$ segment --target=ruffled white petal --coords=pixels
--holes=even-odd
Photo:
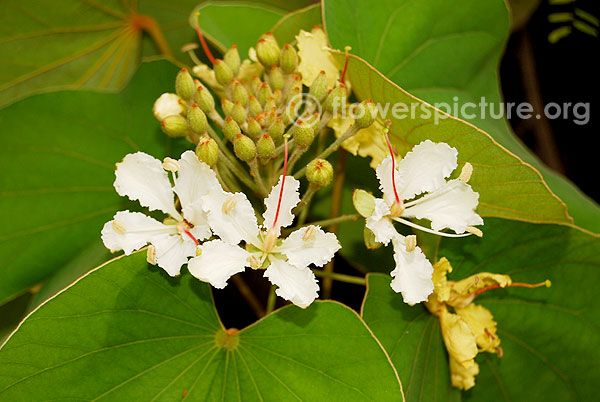
[[[151,241],[156,236],[168,234],[176,234],[178,229],[173,225],[165,225],[150,217],[138,212],[120,211],[115,214],[113,219],[105,224],[101,233],[101,237],[105,246],[112,252],[123,250],[126,255],[130,254],[134,251],[141,248]]]
[[[398,195],[403,200],[411,199],[416,195],[427,192],[433,191],[445,184],[445,179],[457,168],[457,159],[458,151],[454,148],[445,143],[435,143],[429,140],[425,140],[413,148],[398,164],[398,171],[400,186],[398,189]]]
[[[203,198],[203,204],[206,211],[208,211],[208,221],[214,233],[227,243],[234,245],[238,244],[242,240],[252,244],[256,244],[259,231],[257,220],[254,209],[244,193],[231,193],[220,190],[213,190],[208,195]]]
[[[195,257],[190,260],[188,264],[188,269],[193,276],[203,281],[210,283],[213,287],[221,289],[227,285],[227,280],[234,274],[244,271],[250,264],[248,260],[250,253],[238,246],[229,244],[219,240],[213,240],[203,244],[201,247],[202,252],[200,256]]]
[[[281,246],[275,248],[273,251],[282,253],[288,258],[288,262],[298,268],[304,268],[311,264],[318,266],[322,266],[331,260],[336,252],[341,248],[341,246],[335,234],[331,233],[325,232],[318,226],[311,225],[297,230],[291,233],[283,242]]]
[[[376,174],[378,179],[380,183],[380,189],[383,194],[383,198],[389,207],[394,204],[396,200],[392,178],[392,158],[389,156],[382,161],[376,169]],[[400,186],[399,176],[396,169],[396,171],[393,176],[396,184],[396,190],[400,191],[401,187]],[[397,168],[397,161],[396,166]]]
[[[156,255],[157,265],[166,271],[171,276],[177,276],[180,272],[182,265],[186,263],[190,257],[196,255],[196,244],[192,239],[184,235],[176,234],[174,235],[167,235],[157,236],[152,239],[151,243],[156,249]]]
[[[159,121],[163,121],[167,117],[173,115],[177,115],[181,114],[184,110],[179,96],[173,93],[164,93],[156,100],[153,107],[153,111],[155,118]]]
[[[276,293],[279,296],[302,308],[309,306],[318,296],[319,286],[317,280],[311,270],[307,268],[298,268],[285,261],[275,258],[270,258],[271,264],[266,270],[264,276],[268,278],[271,283],[277,286]]]
[[[163,170],[161,161],[143,152],[137,152],[135,153],[126,155],[122,162],[117,164],[116,175],[114,186],[118,194],[122,196],[126,196],[132,200],[138,200],[142,206],[148,207],[151,210],[160,210],[179,220],[182,218],[175,208],[174,203],[174,196],[167,173]]]
[[[298,180],[291,176],[286,176],[285,184],[282,197],[279,214],[275,228],[277,235],[280,235],[280,227],[286,227],[292,224],[294,217],[291,210],[300,202],[299,189],[300,184]],[[278,184],[273,187],[269,195],[265,200],[266,211],[263,215],[264,219],[264,226],[267,230],[271,228],[275,219],[283,177],[281,175]]]
[[[402,293],[404,302],[410,305],[426,301],[428,297],[433,291],[434,287],[432,279],[433,268],[419,247],[410,252],[406,250],[404,236],[400,235],[393,239],[394,253],[394,259],[396,263],[396,267],[391,273],[392,279],[391,286],[394,291]]]
[[[376,241],[385,245],[386,245],[398,234],[391,220],[386,216],[390,214],[390,208],[383,199],[375,199],[375,207],[372,215],[366,219],[366,227],[374,233]]]
[[[474,211],[478,204],[479,193],[473,191],[470,185],[459,180],[455,179],[448,182],[433,192],[417,200],[414,205],[407,208],[402,215],[404,217],[415,217],[419,219],[426,219],[431,220],[431,228],[438,231],[449,227],[457,233],[464,233],[467,227],[484,224],[482,218]]]

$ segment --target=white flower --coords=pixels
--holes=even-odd
[[[155,263],[172,276],[178,275],[182,265],[186,263],[190,257],[196,255],[196,248],[200,241],[212,236],[206,214],[201,205],[202,198],[212,190],[220,187],[215,174],[209,166],[199,161],[194,152],[185,151],[178,162],[168,157],[162,164],[158,159],[142,152],[127,155],[117,166],[114,186],[119,195],[138,201],[143,206],[148,207],[150,211],[159,210],[170,216],[162,223],[140,212],[118,211],[113,219],[105,224],[102,230],[102,239],[106,247],[113,252],[123,250],[128,255],[149,243],[152,245],[148,253],[149,262]],[[177,210],[174,198],[176,193],[181,206],[181,213]],[[173,172],[174,187],[172,187],[166,169]]]
[[[311,264],[322,266],[328,262],[341,247],[335,235],[324,231],[318,226],[305,226],[293,232],[283,240],[279,239],[281,228],[292,224],[294,217],[292,210],[299,202],[299,182],[291,176],[285,176],[285,186],[281,175],[278,185],[274,186],[265,201],[264,224],[259,228],[253,208],[243,193],[229,193],[217,188],[203,198],[203,205],[208,214],[208,220],[213,232],[221,238],[202,244],[200,255],[190,260],[188,266],[189,271],[197,278],[210,283],[217,288],[223,288],[230,277],[248,267],[256,269],[267,267],[264,275],[277,287],[276,294],[300,307],[304,308],[311,304],[318,296],[318,284],[313,272],[307,267]],[[246,243],[245,249],[238,245],[242,240]]]
[[[178,115],[184,112],[184,103],[181,98],[177,95],[173,93],[163,93],[155,102],[153,106],[153,112],[155,117],[158,121],[162,121],[169,116],[174,115]]]

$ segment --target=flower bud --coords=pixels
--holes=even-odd
[[[224,56],[223,60],[230,68],[234,76],[238,74],[241,63],[241,61],[237,45],[232,45],[231,49],[228,49]]]
[[[239,125],[235,122],[231,116],[229,116],[225,119],[225,123],[223,127],[223,133],[225,137],[228,141],[233,141],[236,136],[237,135],[241,133],[241,131]]]
[[[281,104],[283,99],[282,90],[278,89],[273,92],[273,98],[276,105],[277,105]],[[266,107],[265,110],[267,110]]]
[[[264,109],[263,109],[265,113],[276,112],[277,110],[277,105],[276,101],[274,97],[272,97],[268,99],[264,106]]]
[[[212,138],[208,137],[202,137],[199,142],[196,148],[196,154],[199,160],[205,163],[210,166],[214,166],[218,160],[219,152],[218,146],[216,142]]]
[[[279,90],[283,89],[284,83],[284,79],[282,70],[278,67],[274,65],[269,72],[268,78],[270,87],[274,90]]]
[[[298,102],[298,101],[302,102],[302,93],[300,89],[296,87],[291,87],[286,94],[286,97],[285,102],[288,103],[293,100],[293,101]]]
[[[264,127],[270,127],[276,119],[277,118],[277,114],[274,112],[270,112],[272,113],[268,113],[264,121]]]
[[[356,116],[355,120],[355,124],[360,128],[366,128],[372,125],[374,121],[376,114],[376,110],[375,106],[372,101],[369,99],[362,102],[358,105],[356,107],[354,114]]]
[[[173,115],[180,115],[185,112],[184,102],[178,95],[171,93],[163,93],[155,102],[153,108],[153,113],[156,119],[161,122],[167,117]]]
[[[256,48],[256,53],[259,61],[262,65],[266,67],[270,67],[278,64],[280,56],[280,50],[278,45],[275,39],[271,33],[266,33],[258,42]]]
[[[290,102],[286,107],[286,108],[282,116],[283,122],[285,126],[287,126],[294,122],[296,120],[298,109],[297,111],[297,106],[295,102]]]
[[[301,94],[303,88],[302,79],[300,75],[296,74],[295,74],[291,83],[289,91],[299,91]]]
[[[196,103],[203,112],[207,113],[212,112],[215,108],[215,102],[213,97],[209,90],[202,86],[198,86],[196,92],[194,99]]]
[[[245,109],[240,102],[241,101],[236,101],[233,108],[231,113],[231,117],[239,124],[241,124],[245,122],[247,117],[247,114]]]
[[[366,248],[372,250],[382,247],[382,243],[377,242],[375,239],[375,235],[370,229],[365,226],[363,235]]]
[[[298,146],[307,147],[311,145],[315,137],[315,133],[313,127],[309,124],[301,120],[298,120],[292,130],[292,134],[295,142]]]
[[[182,68],[176,77],[176,81],[175,86],[177,95],[181,97],[181,98],[185,100],[189,100],[193,95],[196,87],[194,81],[192,77],[186,68]]]
[[[355,208],[360,215],[365,218],[371,217],[374,212],[375,208],[375,197],[371,194],[364,190],[356,189],[353,194],[353,204]]]
[[[339,86],[335,87],[329,94],[325,100],[323,105],[323,109],[331,113],[335,113],[342,109],[345,102],[347,95],[346,90],[344,84],[339,84]]]
[[[281,52],[280,59],[280,65],[283,72],[289,74],[293,73],[296,69],[298,64],[298,56],[296,50],[290,44],[285,44]]]
[[[229,65],[221,60],[216,60],[213,67],[215,73],[215,77],[218,83],[222,85],[226,85],[230,83],[233,78],[233,73]]]
[[[189,126],[194,133],[201,134],[205,133],[208,124],[206,116],[204,112],[199,108],[197,104],[194,103],[188,112],[188,122]]]
[[[256,116],[263,111],[262,107],[259,102],[257,98],[254,96],[250,96],[249,99],[248,107],[250,116],[254,117]]]
[[[328,93],[328,82],[327,77],[325,71],[321,71],[317,76],[310,87],[309,94],[313,96],[317,101],[322,102],[326,97]]]
[[[307,165],[306,172],[306,177],[310,184],[320,188],[324,187],[330,184],[333,178],[333,168],[331,164],[326,160],[322,159],[314,159]]]
[[[266,160],[271,159],[274,155],[275,148],[275,144],[272,138],[267,134],[263,134],[260,138],[257,143],[257,151],[259,158]]]
[[[185,136],[188,132],[188,125],[187,121],[183,116],[179,115],[172,115],[167,117],[162,121],[161,125],[163,132],[170,137],[181,137]]]
[[[240,102],[242,106],[246,107],[248,105],[249,99],[249,95],[245,87],[240,82],[236,82],[234,85],[233,95],[232,98],[234,102],[238,101]]]
[[[223,112],[225,116],[231,116],[233,110],[234,104],[229,100],[224,98],[224,99],[221,100],[221,107]]]
[[[268,133],[273,140],[277,142],[279,142],[282,138],[285,129],[284,124],[281,118],[278,118],[269,126]]]
[[[233,140],[234,150],[236,157],[245,162],[249,162],[253,160],[256,156],[256,146],[254,142],[248,137],[242,134],[237,134]]]
[[[271,89],[267,83],[262,83],[259,89],[257,97],[260,103],[260,104],[264,106],[267,100],[273,96]]]
[[[262,133],[262,129],[261,125],[256,119],[252,118],[251,117],[248,121],[248,125],[247,132],[250,137],[254,140],[258,140],[260,137]]]
[[[259,77],[255,75],[255,76],[252,77],[251,86],[252,92],[253,90],[254,95],[258,95],[260,87],[261,87],[262,83],[263,83]]]

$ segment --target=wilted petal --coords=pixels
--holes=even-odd
[[[208,221],[212,229],[221,239],[230,244],[236,245],[243,240],[249,243],[256,243],[259,230],[257,220],[254,209],[244,193],[231,193],[220,190],[214,190],[210,194],[203,198],[204,209],[208,212]]]
[[[213,240],[203,244],[201,247],[202,252],[200,256],[195,257],[190,260],[188,264],[188,269],[192,275],[201,280],[210,283],[213,287],[221,289],[227,285],[227,280],[234,274],[244,271],[245,268],[250,266],[248,260],[250,253],[238,246],[229,244],[219,240]]]
[[[467,323],[456,314],[453,314],[444,309],[440,315],[440,324],[445,345],[450,356],[460,363],[466,362],[475,358],[478,352],[476,340],[472,330]]]
[[[299,189],[300,184],[298,180],[291,176],[286,176],[284,190],[281,198],[281,202],[277,224],[275,228],[277,235],[279,235],[281,227],[286,227],[292,224],[294,217],[291,210],[300,202]],[[280,176],[278,184],[273,187],[269,195],[264,201],[266,208],[264,215],[264,227],[267,229],[271,229],[276,215],[282,183],[283,176]]]
[[[471,303],[463,308],[456,308],[455,311],[470,328],[475,336],[477,344],[481,350],[486,351],[491,353],[495,353],[500,343],[500,339],[496,333],[497,331],[497,324],[494,320],[490,311],[482,306]]]
[[[472,359],[461,363],[451,357],[449,358],[450,364],[451,378],[451,382],[452,386],[463,390],[467,390],[471,388],[475,385],[475,377],[479,372],[479,367],[477,363]]]
[[[392,279],[391,286],[394,291],[402,293],[404,302],[410,305],[426,301],[428,297],[433,291],[434,287],[432,279],[433,267],[419,247],[411,251],[406,251],[405,241],[405,237],[400,235],[393,239],[394,253],[394,259],[396,263],[396,267],[391,273]]]
[[[311,270],[307,268],[298,268],[285,261],[274,258],[270,258],[271,264],[266,270],[264,276],[268,278],[271,283],[277,286],[276,293],[279,296],[304,309],[313,302],[318,296],[318,292],[319,288],[317,280]]]
[[[445,179],[457,168],[457,159],[458,151],[454,148],[445,143],[435,143],[429,140],[426,140],[415,146],[399,163],[398,166],[399,182],[402,184],[398,188],[398,195],[402,200],[406,200],[424,192],[430,192],[435,190],[445,184]]]
[[[141,248],[151,241],[153,237],[160,235],[176,234],[178,229],[173,225],[165,225],[150,217],[138,212],[120,211],[115,214],[113,219],[105,224],[101,232],[101,236],[105,246],[112,252],[123,250],[126,255],[130,254],[134,251]]]
[[[373,213],[370,217],[366,219],[366,227],[374,233],[376,241],[385,245],[387,245],[398,233],[394,227],[392,221],[386,216],[390,214],[390,210],[383,199],[375,199],[375,208]]]
[[[380,183],[380,189],[383,194],[383,198],[388,205],[393,205],[396,201],[396,199],[394,191],[394,187],[392,179],[392,158],[389,156],[382,161],[376,169],[376,174],[378,179]],[[396,190],[399,191],[401,187],[400,186],[399,176],[396,170],[393,176],[396,184]],[[396,164],[397,167],[397,161]]]
[[[304,268],[311,264],[318,266],[322,266],[331,260],[336,252],[341,248],[341,246],[335,234],[325,232],[318,226],[311,225],[297,230],[291,233],[283,242],[281,246],[275,248],[273,251],[282,253],[288,257],[288,262],[298,268]]]
[[[150,243],[156,248],[156,264],[167,272],[171,276],[175,276],[179,275],[182,265],[186,263],[190,257],[196,255],[196,244],[192,239],[187,236],[183,236],[179,234],[172,235],[155,236]]]
[[[319,28],[315,28],[310,33],[302,30],[296,37],[299,51],[298,54],[300,59],[299,63],[298,70],[302,76],[304,85],[310,86],[321,71],[325,71],[330,88],[334,86],[339,77],[339,71],[335,60],[329,51],[325,49],[328,45],[327,38],[323,30]]]
[[[419,199],[412,205],[406,208],[402,216],[405,217],[415,217],[419,219],[426,219],[430,220],[432,229],[439,231],[446,228],[450,228],[457,233],[465,233],[467,226],[483,225],[483,219],[474,211],[478,204],[479,194],[473,191],[470,185],[459,180],[451,180],[433,192]]]
[[[174,196],[168,176],[162,167],[161,161],[143,152],[137,152],[135,153],[126,155],[123,161],[117,164],[116,175],[114,186],[119,195],[128,197],[132,200],[138,200],[142,206],[148,207],[151,210],[160,210],[179,220],[182,218],[176,210],[174,204]]]
[[[153,112],[155,117],[158,121],[162,121],[167,117],[173,115],[179,115],[184,111],[181,98],[177,95],[173,93],[163,93],[155,102],[153,108]]]

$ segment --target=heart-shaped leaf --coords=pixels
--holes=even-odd
[[[173,279],[146,265],[144,252],[127,257],[120,257],[95,270],[34,311],[0,349],[0,400],[18,400],[26,395],[29,400],[81,399],[92,400],[198,400],[364,400],[393,401],[402,400],[401,386],[385,352],[355,312],[337,302],[316,302],[305,311],[289,305],[242,330],[225,329],[220,322],[212,300],[209,286],[188,275]]]

